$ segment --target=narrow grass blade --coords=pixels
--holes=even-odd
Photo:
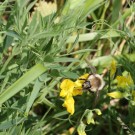
[[[118,32],[111,30],[113,31],[108,31],[108,32],[102,35],[100,33],[96,32],[89,33],[85,34],[80,34],[79,37],[78,42],[81,42],[93,40],[99,35],[101,35],[100,39],[111,38],[116,37],[120,37],[120,34]],[[69,39],[65,42],[69,43],[73,43],[76,39],[77,35],[73,36],[69,37]]]

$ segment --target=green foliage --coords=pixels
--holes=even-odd
[[[135,83],[135,63],[135,38],[134,40],[135,33],[134,31],[135,27],[134,17],[135,9],[135,3],[128,1],[123,4],[122,1],[112,0],[113,1],[97,0],[67,0],[64,4],[61,10],[57,10],[59,11],[43,17],[39,11],[31,12],[38,0],[4,0],[4,2],[0,2],[0,85],[0,135],[15,135],[42,135],[46,134],[50,135],[59,134],[77,134],[77,131],[84,133],[97,135],[102,134],[118,135],[135,134],[135,123],[134,96],[132,92],[134,89],[134,83],[128,90],[124,99],[116,100],[108,97],[107,93],[117,90],[124,91],[124,89],[118,88],[116,78],[116,76],[130,74]],[[60,85],[63,79],[67,78],[73,80],[73,81],[82,75],[90,72],[88,64],[84,59],[89,59],[89,62],[97,68],[97,73],[101,74],[105,68],[109,71],[104,75],[104,79],[106,82],[104,89],[100,92],[96,106],[93,107],[96,98],[96,93],[85,92],[80,96],[75,96],[75,113],[71,115],[62,107],[63,99],[59,97],[60,89]],[[109,72],[111,63],[114,58],[117,62],[117,70],[113,78],[110,78]],[[98,112],[102,111],[102,115],[99,116]],[[71,128],[74,131],[71,133]]]

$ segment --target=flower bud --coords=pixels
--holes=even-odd
[[[88,124],[93,123],[91,124],[95,124],[95,122],[93,118],[93,112],[91,111],[89,111],[86,117],[87,123]]]
[[[86,125],[82,122],[81,122],[77,129],[78,134],[81,135],[86,135],[85,131]]]

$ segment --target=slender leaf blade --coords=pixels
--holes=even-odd
[[[6,101],[17,93],[31,82],[41,75],[41,74],[45,72],[46,68],[41,65],[42,64],[38,64],[36,65],[27,72],[19,79],[14,83],[6,90],[0,94],[0,104],[4,103]]]

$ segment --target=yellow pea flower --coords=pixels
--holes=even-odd
[[[63,107],[66,107],[67,110],[72,116],[74,112],[74,100],[72,96],[67,96],[65,99],[64,104],[63,102]]]
[[[121,91],[113,91],[115,92],[111,92],[107,94],[109,96],[113,98],[115,98],[119,99],[124,97],[125,95],[126,94],[119,92]]]
[[[63,107],[66,107],[67,111],[72,115],[74,112],[74,102],[75,102],[72,96],[74,95],[78,95],[80,93],[76,91],[74,92],[73,93],[74,89],[75,83],[72,81],[68,79],[66,79],[61,83],[60,87],[61,89],[60,96],[64,98],[65,98],[63,105]]]
[[[90,74],[86,74],[78,78],[77,81],[74,82],[69,79],[67,79],[63,80],[60,86],[61,89],[60,96],[61,97],[65,98],[63,105],[63,107],[66,107],[68,112],[72,115],[74,112],[74,102],[75,102],[73,98],[73,96],[82,95],[83,91],[82,90],[82,85],[89,75]]]
[[[61,84],[60,86],[61,90],[60,95],[61,97],[72,96],[73,91],[74,87],[74,82],[68,79],[65,79]]]
[[[72,96],[82,95],[82,82],[78,82],[80,81],[78,80],[75,82],[72,81],[68,79],[65,79],[61,84],[60,86],[61,90],[60,95],[61,97]]]
[[[76,80],[78,81],[75,81],[74,89],[73,92],[73,96],[82,95],[83,91],[82,90],[82,85],[88,77],[89,75],[90,74],[86,74],[82,75],[81,77],[78,77],[80,78]]]
[[[82,95],[83,92],[82,89],[74,89],[72,94],[73,96]]]
[[[88,73],[85,74],[79,77],[79,79],[87,79],[89,75]]]
[[[122,76],[117,76],[116,79],[117,79],[118,87],[125,88],[125,87],[133,85],[133,81],[130,75],[126,76],[128,77]]]

